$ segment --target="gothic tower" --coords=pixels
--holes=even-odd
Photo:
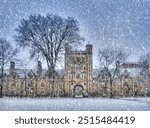
[[[86,46],[86,50],[84,51],[72,51],[71,49],[65,48],[67,49],[65,55],[65,89],[69,96],[87,96],[90,92],[90,91],[92,84],[93,77],[92,76],[93,72],[92,51],[92,46],[93,45],[89,44],[87,45]]]

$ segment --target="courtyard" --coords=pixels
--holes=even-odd
[[[103,98],[16,98],[4,97],[0,99],[0,111],[150,111],[150,99],[149,97],[141,98],[119,98],[115,99]]]

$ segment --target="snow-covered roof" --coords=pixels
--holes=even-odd
[[[137,77],[138,76],[140,72],[140,68],[121,68],[120,72],[121,72],[122,75],[125,71],[126,69],[128,71],[131,77]]]
[[[141,68],[120,68],[120,73],[123,74],[126,69],[130,74],[131,77],[135,77],[139,75],[140,74]],[[16,69],[16,73],[21,77],[23,78],[25,75],[25,73],[23,69]],[[56,69],[56,71],[58,74],[58,75],[62,77],[63,75],[64,77],[65,71],[64,69]],[[97,77],[100,73],[101,69],[93,69],[93,77]],[[32,72],[36,74],[36,69],[26,69],[26,75],[28,75],[28,73],[32,71]],[[47,69],[43,69],[42,72],[41,76],[45,76],[46,72],[47,74]],[[9,74],[9,69],[6,69],[3,71],[7,74]]]

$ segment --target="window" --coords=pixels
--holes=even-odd
[[[62,86],[62,84],[59,84],[59,88],[63,87]]]
[[[78,63],[80,63],[80,58],[78,56],[76,59],[77,64]]]
[[[134,83],[134,87],[138,87],[137,83],[135,81]]]
[[[15,83],[13,83],[10,85],[14,87],[15,85]]]
[[[130,87],[128,83],[126,81],[124,84],[125,95],[129,95],[130,91]]]
[[[80,74],[78,73],[77,72],[76,79],[79,79],[80,78]]]
[[[80,69],[80,64],[78,64],[76,65],[77,69]]]
[[[83,73],[83,79],[86,79],[86,73]]]
[[[34,85],[33,81],[31,81],[28,83],[28,87],[32,87]]]
[[[80,68],[80,64],[75,64],[75,66],[74,64],[75,68],[79,70]]]
[[[43,82],[41,85],[41,87],[44,87],[45,86]]]
[[[14,95],[14,90],[10,90],[10,95]]]
[[[41,96],[45,95],[45,91],[43,90],[41,90],[40,94]]]

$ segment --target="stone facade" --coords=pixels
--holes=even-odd
[[[92,55],[92,44],[91,46],[90,44],[86,46],[86,50],[84,51],[71,51],[71,49],[68,49],[65,54],[65,87],[66,92],[69,93],[70,96],[75,96],[75,91],[79,90],[78,89],[78,88],[82,90],[80,91],[83,91],[83,95],[88,96],[92,87],[93,78],[92,74],[93,75]]]
[[[60,75],[60,73],[56,73],[56,77],[54,80],[47,77],[46,73],[43,73],[42,66],[41,62],[38,61],[36,71],[30,70],[28,73],[27,77],[20,77],[15,69],[15,63],[11,62],[10,66],[9,75],[6,75],[3,85],[3,96],[35,97],[41,96],[42,97],[52,96],[53,97],[84,97],[82,96],[89,97],[108,97],[110,96],[110,92],[112,89],[112,92],[115,97],[130,96],[149,96],[150,94],[150,80],[145,75],[138,77],[131,77],[129,72],[126,69],[118,78],[117,76],[113,82],[113,86],[111,88],[110,83],[110,79],[108,75],[108,71],[105,67],[97,76],[93,76],[93,49],[91,44],[87,44],[85,50],[83,51],[73,51],[68,47],[66,47],[65,56],[64,72]],[[147,71],[144,67],[144,69],[147,74]]]

